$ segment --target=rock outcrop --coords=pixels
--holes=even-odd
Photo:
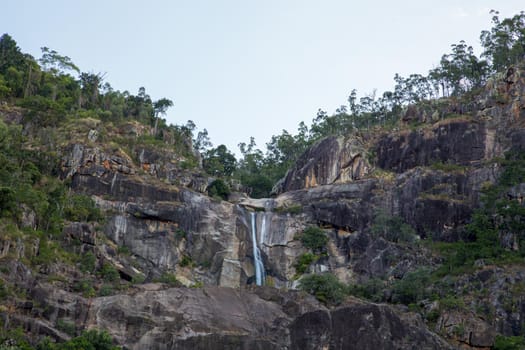
[[[350,300],[335,309],[327,309],[312,297],[303,293],[282,291],[268,287],[249,290],[216,287],[192,288],[167,288],[160,284],[144,284],[125,294],[94,298],[88,300],[73,294],[57,290],[49,285],[40,285],[34,288],[35,303],[25,307],[25,312],[10,321],[22,325],[28,329],[60,339],[68,339],[69,335],[53,329],[55,324],[70,324],[72,329],[95,328],[106,329],[116,342],[127,349],[299,349],[403,349],[407,348],[430,349],[453,349],[442,338],[427,330],[422,321],[412,314],[403,313],[388,306],[369,303],[357,300]]]
[[[65,340],[84,329],[94,327],[108,330],[117,343],[131,349],[452,349],[435,331],[460,348],[491,348],[497,333],[512,336],[524,333],[525,302],[521,296],[525,279],[522,269],[494,267],[481,259],[475,261],[477,272],[447,279],[447,295],[466,296],[453,305],[425,300],[413,307],[440,311],[431,322],[401,308],[349,298],[338,307],[326,307],[310,296],[294,291],[299,283],[297,259],[308,251],[297,237],[309,226],[318,226],[329,240],[305,271],[312,273],[331,272],[344,282],[356,285],[380,279],[389,288],[422,266],[437,267],[444,258],[418,241],[426,238],[443,242],[456,242],[479,205],[482,189],[496,182],[502,172],[500,158],[508,151],[525,151],[525,71],[516,69],[492,80],[474,101],[444,100],[406,107],[401,125],[403,129],[324,138],[305,152],[274,189],[275,198],[254,200],[238,194],[236,204],[207,197],[206,190],[212,179],[180,165],[189,160],[151,145],[131,146],[125,151],[119,146],[103,144],[101,122],[87,117],[75,131],[83,136],[62,144],[60,174],[74,192],[89,195],[106,218],[98,223],[68,222],[62,232],[62,242],[76,254],[91,257],[94,267],[81,266],[85,261],[75,261],[70,266],[52,261],[33,272],[22,261],[45,253],[45,236],[23,240],[18,234],[0,238],[0,258],[8,262],[0,272],[0,278],[28,296],[0,309],[4,324],[20,325],[29,333]],[[389,237],[376,230],[381,214],[399,221],[411,236],[403,239]],[[260,250],[269,287],[250,288],[255,282],[254,243]],[[514,232],[508,231],[498,237],[504,249],[517,251],[521,248]],[[25,230],[37,227],[35,211],[27,206],[19,208]],[[519,183],[506,190],[505,196],[523,206],[525,184]],[[139,125],[127,122],[120,131],[122,135],[145,135],[148,131]],[[113,268],[113,290],[104,291],[103,266]],[[19,109],[5,116],[11,123],[24,123]],[[81,273],[85,271],[93,278],[86,283]],[[24,131],[30,136],[32,126],[28,125]],[[387,294],[380,300],[393,301]],[[97,280],[98,286],[84,285]]]
[[[362,141],[358,138],[328,137],[320,141],[310,148],[304,153],[281,181],[274,187],[273,192],[277,194],[305,188],[312,188],[321,185],[343,183],[363,178],[370,170],[370,165],[367,159],[366,150]]]

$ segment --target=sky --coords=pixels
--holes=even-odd
[[[479,52],[480,31],[491,28],[490,8],[498,10],[501,18],[512,16],[525,9],[524,0],[442,0],[438,1],[398,0],[353,1],[348,0],[94,0],[3,0],[0,16],[0,33],[10,34],[23,51],[37,58],[41,57],[41,47],[46,46],[70,58],[83,72],[102,73],[114,89],[136,94],[142,86],[153,100],[168,98],[175,102],[165,117],[170,124],[184,124],[191,119],[199,130],[207,129],[215,147],[222,143],[239,155],[237,145],[254,137],[259,148],[263,149],[272,136],[281,133],[284,128],[294,135],[301,120],[309,125],[319,109],[332,113],[341,105],[345,105],[352,89],[357,89],[359,96],[393,89],[393,75],[425,74],[438,64],[442,55],[450,52],[450,45],[464,40]]]

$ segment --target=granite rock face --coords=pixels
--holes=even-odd
[[[284,192],[330,184],[343,183],[363,178],[370,170],[370,165],[366,158],[366,153],[363,142],[356,138],[346,139],[342,137],[328,137],[320,141],[306,151],[299,159],[293,167],[286,175],[274,188],[273,192],[278,194]]]
[[[494,147],[490,132],[483,123],[467,120],[446,120],[436,123],[429,129],[423,129],[416,131],[406,131],[385,135],[378,141],[376,150],[377,158],[377,166],[383,169],[400,173],[418,166],[427,166],[437,162],[461,165],[469,165],[492,157],[491,151]]]
[[[236,289],[219,287],[189,288],[167,288],[159,284],[145,284],[126,294],[86,299],[73,294],[57,290],[49,285],[40,285],[34,288],[36,304],[26,305],[25,313],[12,320],[28,328],[61,339],[68,339],[68,335],[54,329],[54,324],[67,322],[77,329],[96,328],[107,330],[118,344],[128,349],[313,349],[404,349],[408,348],[429,349],[453,349],[442,338],[427,330],[423,323],[411,314],[406,314],[387,306],[352,300],[334,309],[327,309],[312,297],[302,293],[280,291],[274,288]]]
[[[112,150],[99,143],[101,135],[90,129],[85,143],[74,141],[62,150],[61,177],[70,181],[72,191],[89,195],[107,218],[99,223],[68,222],[62,233],[65,241],[78,243],[76,253],[91,253],[100,264],[109,263],[117,270],[120,281],[144,280],[144,284],[123,283],[129,290],[112,290],[112,296],[83,298],[74,286],[84,278],[77,268],[53,263],[37,272],[51,282],[42,282],[21,260],[39,254],[40,241],[0,237],[0,259],[14,258],[2,271],[2,278],[29,295],[28,301],[16,301],[12,310],[0,310],[3,322],[22,326],[29,333],[65,341],[69,336],[57,325],[72,324],[76,333],[91,327],[107,329],[119,345],[132,349],[446,349],[452,347],[428,328],[419,316],[396,307],[350,299],[336,307],[326,308],[312,297],[292,290],[298,285],[295,265],[299,256],[308,251],[297,237],[309,226],[319,226],[329,239],[322,256],[308,267],[308,272],[333,272],[341,281],[354,284],[378,278],[390,283],[423,266],[436,266],[440,262],[423,245],[404,244],[372,232],[380,214],[398,218],[414,230],[411,244],[421,238],[452,242],[459,238],[461,228],[480,204],[480,191],[486,184],[495,183],[502,170],[495,159],[510,150],[521,152],[525,149],[525,76],[522,70],[511,70],[505,76],[491,80],[475,101],[467,103],[453,100],[432,110],[411,106],[406,109],[403,121],[412,127],[385,133],[325,138],[310,148],[275,187],[275,198],[254,200],[238,194],[238,204],[212,199],[205,194],[211,178],[182,169],[176,156],[148,146],[134,147],[129,155],[120,149]],[[489,321],[464,310],[444,310],[437,319],[434,331],[463,348],[491,348],[496,332],[509,336],[523,334],[524,298],[508,298],[524,285],[523,271],[509,271],[492,266],[454,280],[449,287],[459,295],[478,287],[480,299],[494,310],[494,319]],[[260,249],[269,287],[254,288],[253,237]],[[525,191],[524,183],[510,188],[506,196],[522,204]],[[175,288],[152,282],[173,274],[180,284],[193,288]],[[499,238],[505,249],[518,249],[512,231]],[[136,135],[148,134],[137,125],[127,124],[121,132]],[[25,224],[34,228],[34,216],[29,208],[22,208]],[[479,300],[464,300],[464,304],[472,310],[480,308]],[[18,112],[7,116],[13,123],[24,120]],[[56,276],[72,278],[67,283]],[[257,232],[252,235],[252,219]],[[484,261],[475,261],[482,268]]]

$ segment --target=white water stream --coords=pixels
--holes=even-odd
[[[257,238],[257,213],[253,212],[250,213],[251,219],[251,231],[253,251],[255,272],[256,281],[256,285],[263,285],[265,281],[265,271],[263,259],[262,259]],[[263,214],[260,236],[260,244],[264,243],[264,238],[266,227],[266,222],[264,212]]]

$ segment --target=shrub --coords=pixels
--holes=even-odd
[[[497,335],[495,341],[495,343],[493,349],[496,350],[521,350],[525,348],[525,338],[522,336],[512,336],[506,337],[501,335]]]
[[[118,271],[115,267],[108,263],[104,263],[99,272],[99,274],[104,280],[108,282],[112,282],[117,281],[120,277],[120,275]]]
[[[377,278],[372,278],[367,281],[358,285],[354,285],[349,288],[349,293],[356,296],[370,300],[374,302],[379,302],[384,301],[385,281]]]
[[[409,243],[414,241],[416,237],[414,229],[409,225],[404,222],[403,219],[397,216],[390,216],[380,210],[376,215],[373,223],[371,227],[372,233],[382,237],[389,241],[397,243],[400,242],[405,242]]]
[[[76,329],[75,325],[73,322],[67,321],[63,319],[58,319],[56,323],[56,325],[57,329],[71,336],[75,335]]]
[[[304,276],[300,281],[299,288],[304,291],[315,296],[320,301],[326,304],[332,304],[336,305],[341,303],[347,294],[347,287],[337,279],[335,275],[328,273],[323,274],[315,274]]]
[[[183,238],[187,238],[187,232],[180,228],[177,228],[175,231],[175,238],[178,240],[182,240]]]
[[[433,162],[430,167],[434,170],[436,170],[446,172],[455,172],[464,173],[466,169],[466,167],[461,165],[449,163],[437,162]]]
[[[125,256],[129,256],[131,253],[130,248],[126,246],[118,246],[117,249],[117,254],[120,255]]]
[[[428,312],[425,316],[426,321],[430,322],[431,323],[436,323],[441,315],[441,313],[439,309],[432,309],[432,310]]]
[[[303,212],[303,207],[300,205],[293,205],[291,206],[282,206],[274,208],[274,211],[278,213],[279,213],[299,214]]]
[[[117,350],[121,348],[113,345],[113,341],[110,335],[105,331],[93,330],[89,330],[84,332],[79,336],[71,339],[63,343],[54,343],[48,338],[46,338],[37,345],[37,350]]]
[[[96,263],[96,259],[95,255],[91,252],[86,252],[88,253],[83,254],[80,259],[80,269],[82,272],[89,273],[93,272],[95,268]]]
[[[159,278],[155,278],[154,281],[155,282],[165,283],[171,286],[177,287],[182,285],[181,284],[177,279],[175,275],[171,273],[165,272]]]
[[[312,251],[317,252],[322,250],[325,248],[328,241],[328,238],[321,228],[315,226],[311,226],[304,230],[300,238],[301,241],[306,248],[312,249]]]
[[[75,194],[70,197],[64,211],[65,218],[71,221],[97,221],[101,220],[103,216],[100,211],[95,205],[94,201],[88,196],[80,194]]]
[[[183,255],[183,256],[180,262],[179,261],[179,266],[184,267],[188,266],[193,265],[193,261],[191,257],[187,255]]]
[[[9,292],[8,288],[3,281],[3,280],[0,279],[0,300],[5,300],[9,294]]]
[[[37,255],[33,256],[31,260],[33,264],[38,265],[49,265],[57,260],[57,251],[59,247],[56,241],[50,241],[45,238],[44,235],[40,234],[40,238],[38,250]]]
[[[0,328],[0,349],[5,350],[3,349],[10,350],[30,350],[34,349],[30,346],[24,331],[22,328],[17,328],[9,330],[5,330],[2,328]]]
[[[93,287],[93,282],[89,279],[84,279],[76,282],[73,286],[73,290],[76,292],[80,292],[85,297],[94,297],[95,295],[95,291]]]
[[[298,274],[304,274],[312,263],[318,259],[319,258],[315,255],[311,253],[304,253],[298,257],[298,259],[294,266]]]
[[[465,304],[463,300],[463,299],[453,296],[448,296],[444,298],[439,300],[439,305],[441,310],[461,310],[465,308]]]
[[[131,283],[134,284],[140,284],[144,283],[144,282],[146,278],[145,276],[140,274],[133,275]]]
[[[105,284],[101,286],[98,292],[98,295],[101,296],[108,296],[114,294],[114,290],[112,286],[110,285]]]
[[[427,288],[430,283],[430,272],[428,269],[422,268],[408,273],[400,280],[396,282],[393,286],[392,300],[407,305],[412,303],[416,303],[428,296]]]
[[[220,198],[226,201],[230,193],[230,189],[226,183],[224,181],[220,179],[215,179],[208,187],[208,195],[212,197],[216,197]]]

